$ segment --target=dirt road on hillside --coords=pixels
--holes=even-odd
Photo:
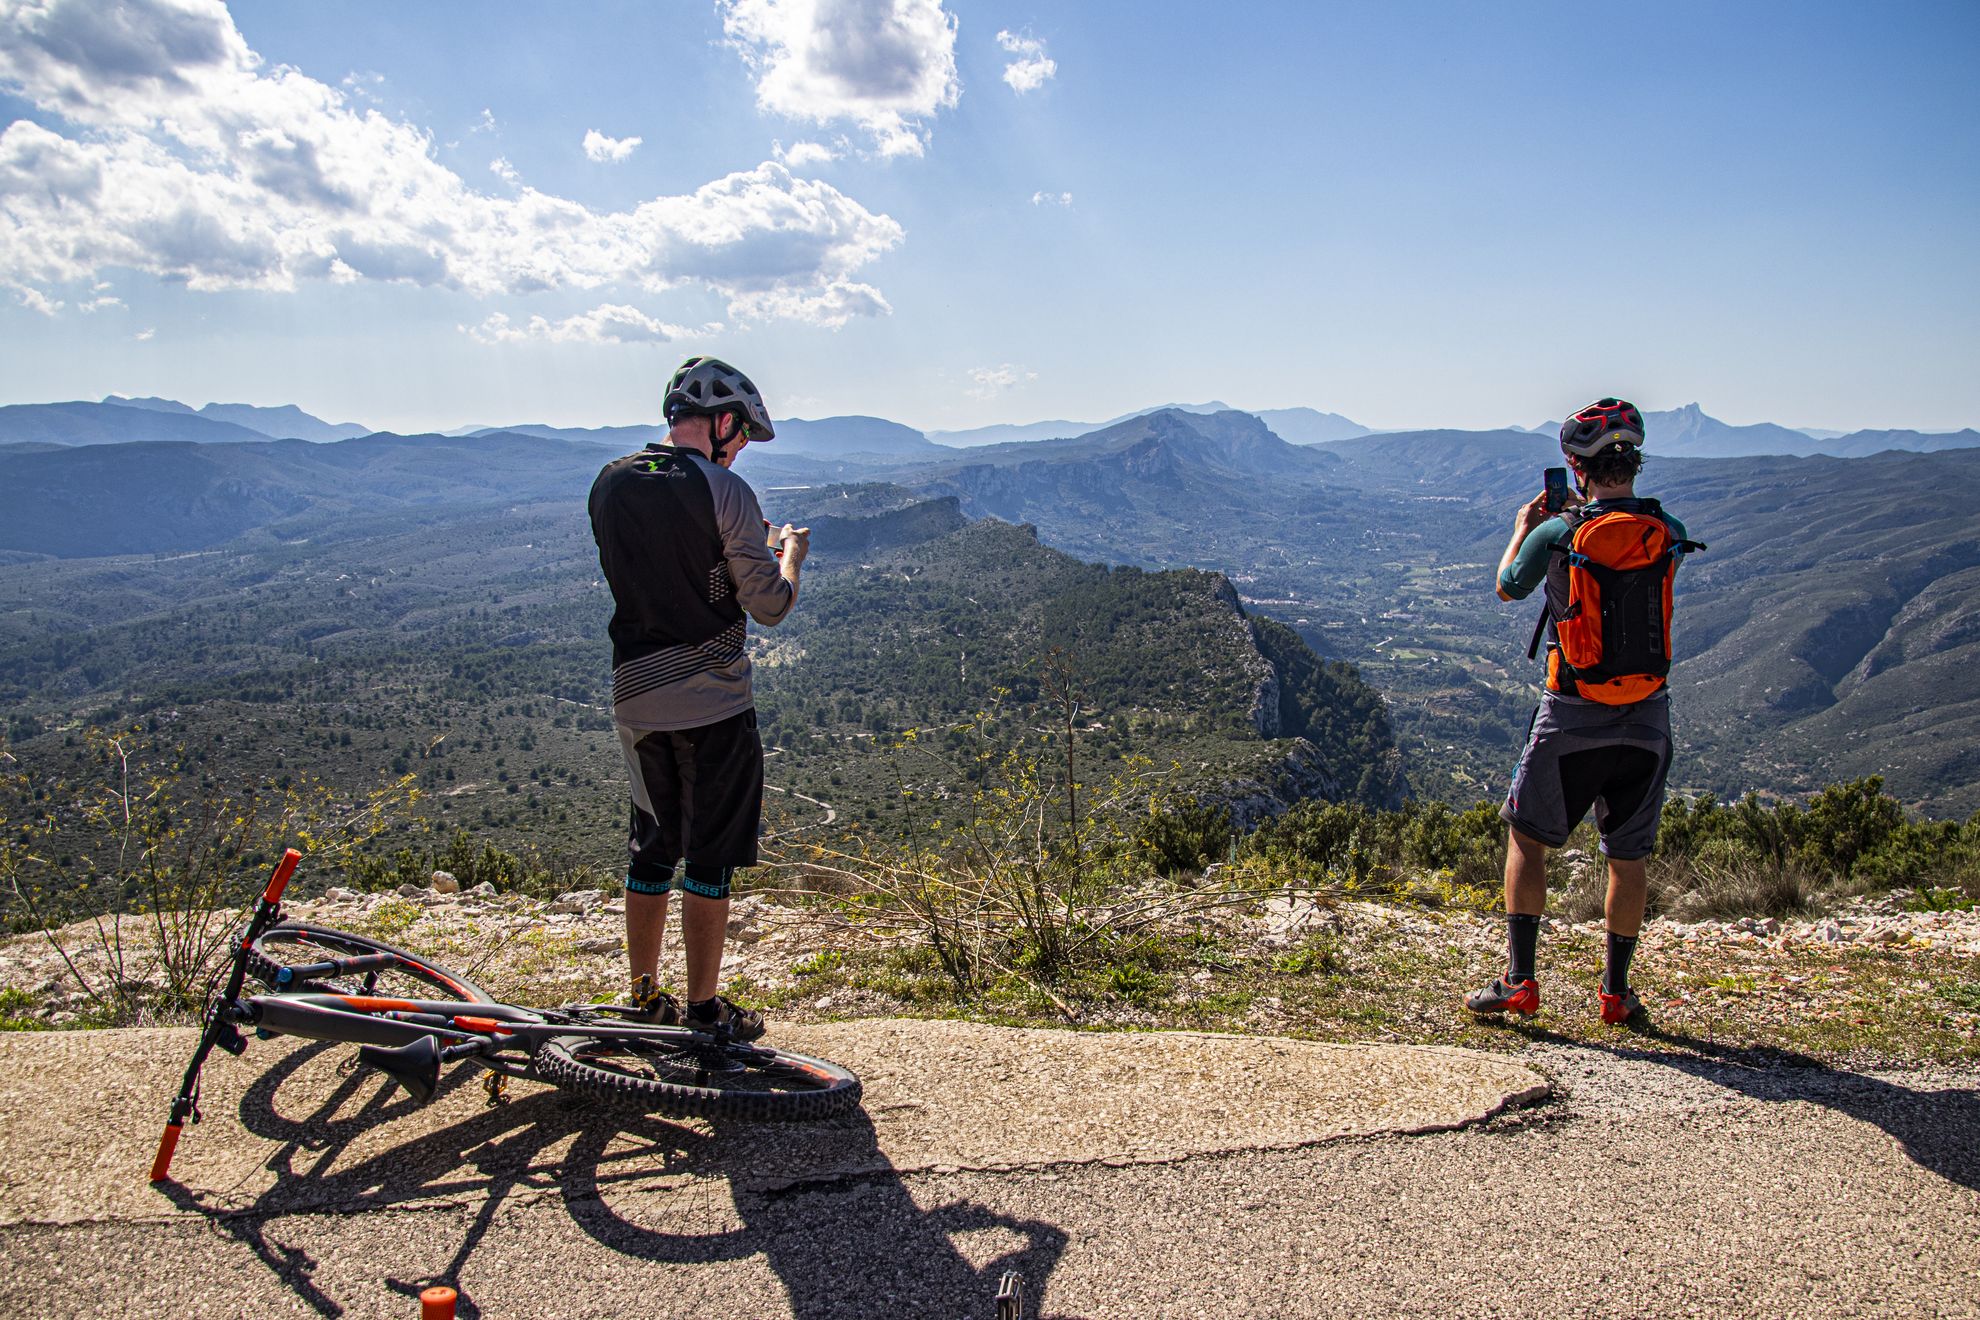
[[[990,1317],[1000,1274],[1024,1276],[1033,1316],[1980,1316],[1972,1253],[1980,1235],[1980,1071],[1863,1076],[1819,1067],[1753,1067],[1735,1058],[1541,1046],[1520,1057],[1195,1036],[1020,1032],[961,1024],[854,1023],[792,1030],[792,1043],[849,1061],[870,1081],[864,1114],[819,1128],[722,1128],[616,1113],[537,1089],[490,1110],[467,1084],[420,1112],[330,1050],[265,1041],[211,1079],[205,1126],[187,1131],[178,1186],[153,1192],[141,1173],[186,1032],[113,1033],[143,1085],[90,1090],[76,1060],[103,1057],[110,1032],[0,1038],[8,1130],[0,1149],[0,1314],[413,1316],[419,1287],[440,1276],[459,1281],[465,1316]],[[1555,1080],[1550,1099],[1534,1097],[1535,1069]]]

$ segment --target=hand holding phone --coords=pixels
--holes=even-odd
[[[1566,508],[1568,493],[1567,473],[1564,467],[1550,467],[1545,469],[1543,474],[1544,488],[1544,508],[1549,513],[1559,513]]]

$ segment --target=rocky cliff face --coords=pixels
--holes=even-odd
[[[1259,778],[1232,782],[1220,796],[1231,807],[1234,825],[1247,829],[1301,801],[1315,798],[1337,801],[1351,798],[1372,806],[1395,807],[1407,793],[1381,695],[1346,667],[1325,665],[1289,627],[1247,615],[1233,585],[1219,576],[1214,594],[1244,633],[1236,642],[1253,685],[1249,718],[1256,735],[1267,741],[1290,740],[1289,750],[1274,768]]]
[[[1260,778],[1235,781],[1225,786],[1220,798],[1230,809],[1233,827],[1246,832],[1302,801],[1317,799],[1338,802],[1344,795],[1346,786],[1328,767],[1321,750],[1305,738],[1295,738],[1285,756]]]

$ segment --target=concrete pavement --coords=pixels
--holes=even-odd
[[[999,1274],[1024,1274],[1036,1316],[1665,1315],[1980,1316],[1972,1261],[1980,1233],[1980,1076],[1970,1070],[1869,1077],[1818,1067],[1754,1067],[1736,1058],[1546,1047],[1515,1057],[1172,1034],[1106,1036],[930,1023],[864,1023],[779,1031],[780,1041],[849,1062],[870,1084],[864,1114],[819,1128],[727,1128],[616,1113],[539,1090],[489,1110],[470,1084],[418,1112],[331,1052],[269,1041],[214,1070],[205,1126],[187,1131],[178,1186],[156,1193],[141,1178],[189,1033],[125,1033],[118,1052],[149,1061],[85,1102],[75,1123],[49,1102],[111,1055],[83,1033],[0,1039],[0,1098],[11,1118],[0,1141],[0,1314],[415,1315],[418,1286],[441,1276],[460,1282],[464,1316],[989,1316]],[[1535,1066],[1558,1081],[1553,1098],[1479,1121],[1515,1097],[1534,1102]]]

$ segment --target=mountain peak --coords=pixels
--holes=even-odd
[[[103,404],[161,412],[183,414],[195,414],[196,410],[185,404],[177,401],[153,396],[137,398],[119,396],[112,394],[101,400]]]

